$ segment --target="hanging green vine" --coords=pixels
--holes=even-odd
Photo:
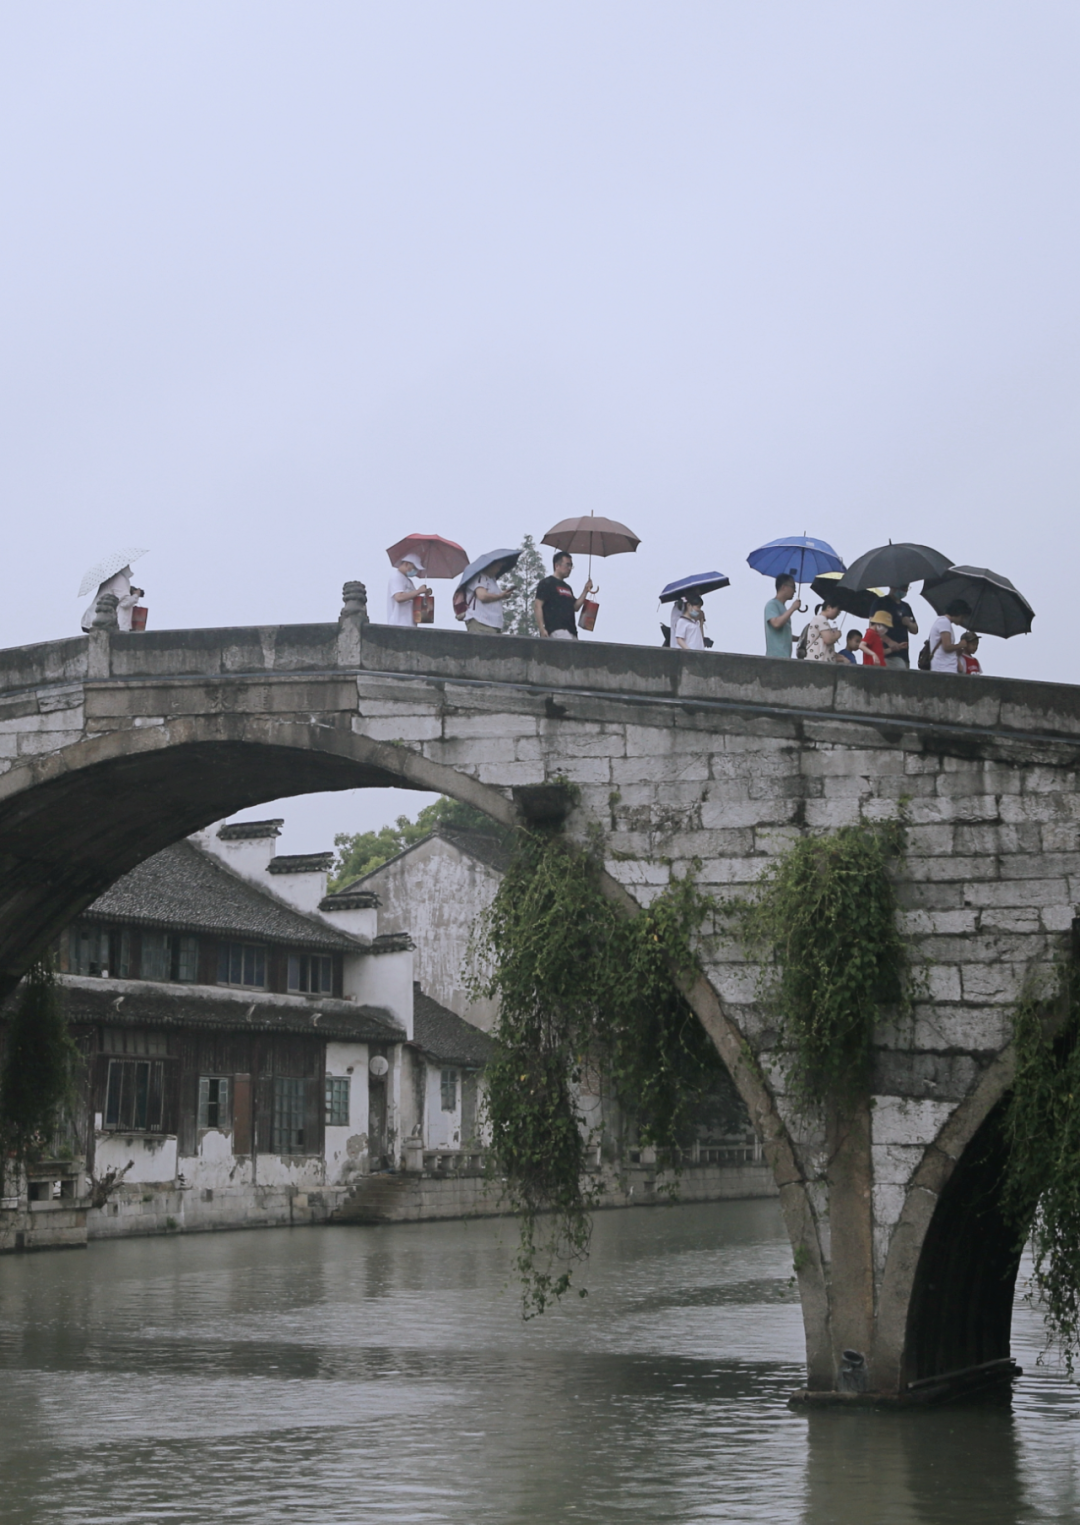
[[[521,831],[510,866],[491,905],[478,922],[472,950],[473,993],[500,1000],[495,1059],[488,1065],[486,1110],[493,1172],[503,1179],[522,1228],[518,1260],[525,1317],[536,1315],[570,1288],[574,1265],[587,1256],[594,1194],[586,1170],[591,1137],[581,1109],[579,1085],[586,1076],[592,1089],[608,1088],[637,1119],[640,1142],[657,1147],[662,1161],[673,1162],[696,1102],[723,1067],[678,984],[697,970],[692,940],[713,902],[688,879],[677,879],[646,909],[628,918],[602,893],[598,858],[556,835]]]
[[[865,1081],[873,1029],[882,1005],[902,1000],[905,949],[896,924],[896,901],[889,867],[904,851],[904,827],[901,820],[871,826],[863,823],[842,828],[826,836],[800,838],[768,865],[758,881],[756,898],[730,900],[723,909],[736,919],[739,938],[750,957],[760,960],[759,992],[764,1003],[775,1012],[791,1092],[803,1106],[853,1095]]]
[[[23,1165],[48,1146],[65,1110],[71,1108],[80,1053],[70,1035],[52,960],[47,957],[33,964],[23,980],[19,998],[6,1038],[4,1060],[0,1078],[0,1124],[5,1156],[12,1155]]]
[[[1015,1081],[1006,1116],[1008,1159],[1004,1184],[1004,1208],[1017,1228],[1019,1244],[1029,1240],[1034,1262],[1031,1301],[1041,1307],[1050,1343],[1058,1346],[1071,1374],[1080,1346],[1080,975],[1074,968],[1065,972],[1059,1001],[1052,1002],[1035,987],[1028,987],[1014,1014]],[[1065,1007],[1065,1021],[1061,1022],[1061,1002]]]

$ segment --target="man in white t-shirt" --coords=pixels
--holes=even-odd
[[[930,671],[958,675],[959,642],[954,638],[953,621],[966,622],[971,616],[971,609],[964,600],[954,600],[947,608],[946,612],[938,617],[930,627],[928,638],[931,651]]]
[[[396,563],[389,580],[387,624],[412,627],[414,623],[413,601],[418,595],[430,594],[431,590],[427,585],[417,586],[413,580],[415,575],[423,575],[424,569],[415,556],[406,556]]]

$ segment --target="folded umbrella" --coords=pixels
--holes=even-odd
[[[462,545],[437,535],[428,535],[415,533],[405,537],[386,550],[392,566],[407,557],[412,557],[423,567],[425,576],[437,579],[455,577],[467,566],[469,558]]]
[[[680,579],[666,585],[660,595],[660,603],[671,602],[691,592],[704,594],[730,585],[730,579],[719,572],[708,572]]]
[[[841,587],[855,590],[875,586],[894,587],[941,576],[952,564],[951,560],[932,548],[920,544],[891,542],[887,545],[869,551],[852,563],[841,580]]]
[[[490,572],[492,576],[497,577],[512,569],[523,552],[519,549],[497,549],[484,554],[466,567],[460,578],[458,587],[462,588],[472,579],[493,568],[499,567],[499,570]]]
[[[748,564],[762,575],[774,577],[790,574],[799,586],[824,572],[844,572],[844,562],[827,542],[807,536],[787,536],[767,543],[753,551],[747,557]]]
[[[826,572],[818,575],[810,584],[812,590],[818,597],[861,620],[869,619],[870,615],[875,611],[884,592],[882,588],[850,589],[843,586],[843,574],[836,572]]]
[[[127,548],[115,552],[104,558],[84,574],[78,592],[79,597],[96,588],[148,552],[145,548]]]
[[[1034,612],[1030,605],[1009,580],[985,568],[957,565],[951,567],[942,575],[923,583],[922,595],[938,614],[944,614],[955,600],[963,599],[973,611],[964,622],[967,628],[979,633],[1007,638],[1020,633],[1030,633]]]

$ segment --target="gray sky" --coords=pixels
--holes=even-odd
[[[744,564],[753,546],[787,532],[821,535],[848,560],[886,539],[913,539],[1012,577],[1038,611],[1032,636],[983,643],[987,670],[1072,682],[1075,665],[1080,269],[1078,190],[1080,11],[1074,1],[842,3],[772,0],[381,3],[100,2],[89,6],[0,4],[0,293],[4,442],[0,465],[9,587],[0,607],[0,646],[47,640],[78,628],[80,574],[107,549],[135,542],[153,548],[138,567],[154,627],[334,619],[344,579],[362,577],[379,617],[392,538],[418,528],[460,539],[472,556],[590,508],[628,522],[643,539],[639,553],[600,563],[600,639],[657,642],[656,593],[666,580],[715,565],[734,583],[705,605],[717,648],[760,652],[767,583]],[[289,847],[327,846],[333,831],[377,823],[423,801],[399,793],[291,806]],[[452,624],[449,583],[438,583],[439,624]]]

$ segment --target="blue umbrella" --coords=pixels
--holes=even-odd
[[[844,572],[845,568],[843,561],[829,544],[821,540],[805,536],[789,536],[772,541],[753,551],[747,557],[748,564],[761,574],[772,577],[790,574],[799,586],[824,572]]]
[[[459,589],[464,588],[468,582],[498,563],[505,563],[504,571],[508,571],[520,557],[523,552],[519,549],[498,549],[484,554],[468,565],[462,574],[458,585]]]
[[[663,590],[660,596],[660,603],[671,602],[692,591],[704,594],[730,585],[730,579],[721,573],[714,571],[683,578],[668,584]]]

